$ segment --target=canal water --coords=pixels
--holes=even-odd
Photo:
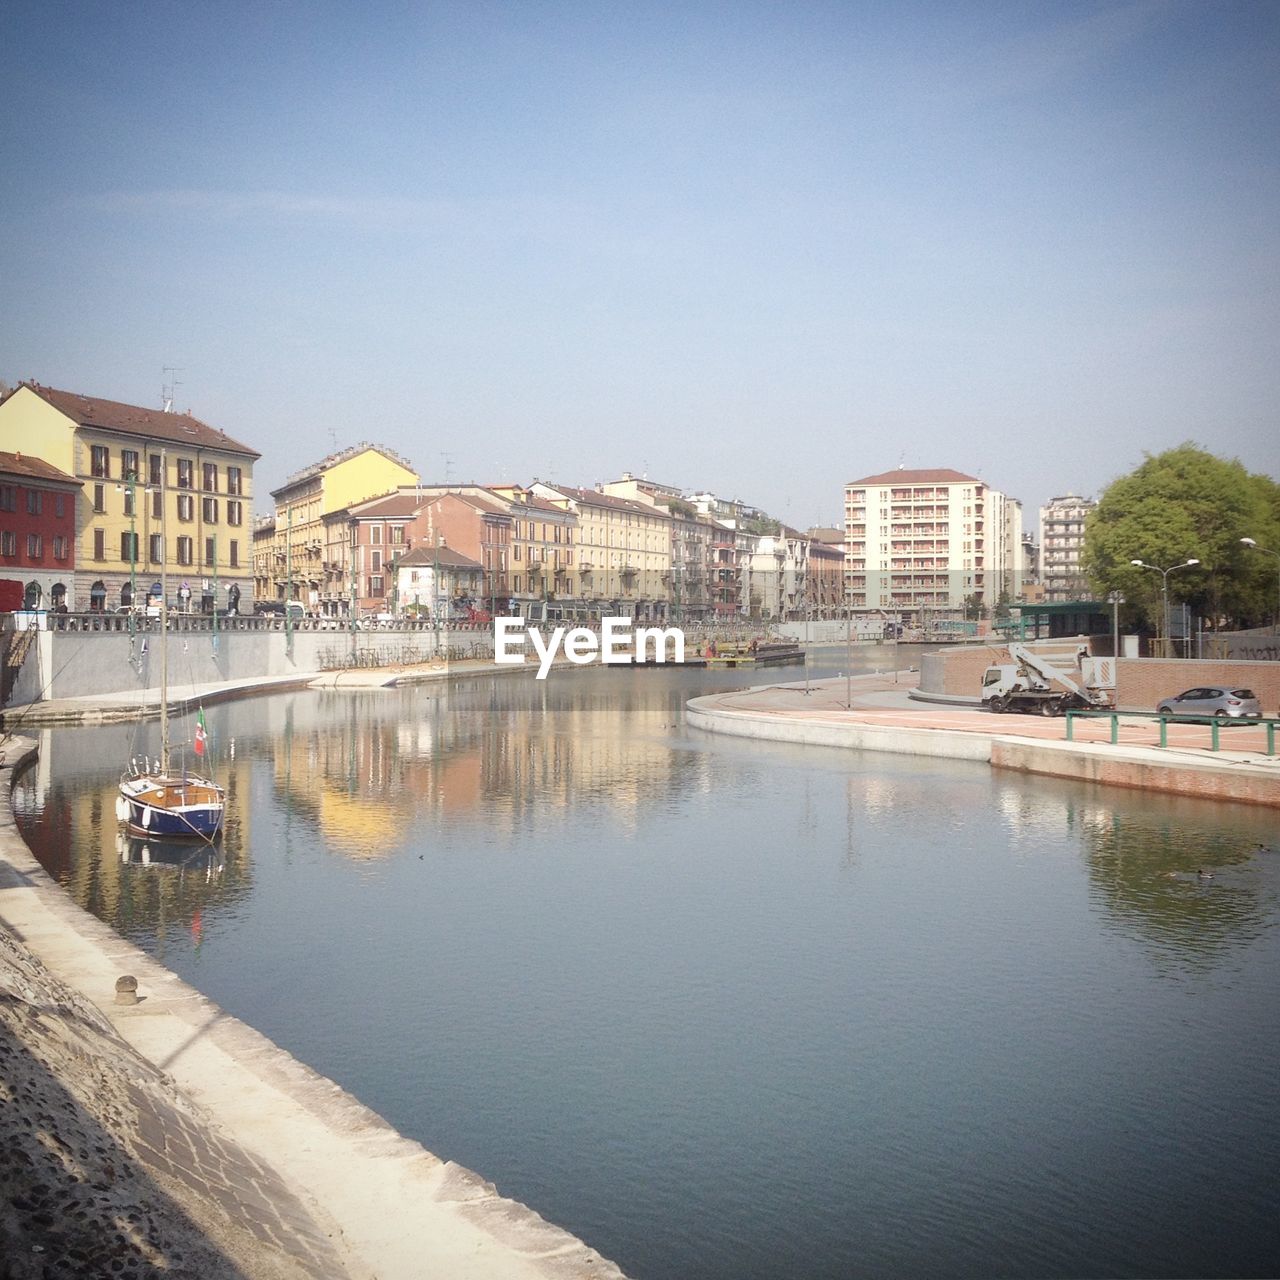
[[[209,996],[348,1089],[434,1152],[472,1168],[646,1280],[930,1276],[1248,1276],[1280,1271],[1277,1178],[1280,1161],[1280,846],[1273,812],[996,773],[983,765],[754,743],[686,728],[686,698],[743,681],[740,673],[586,669],[382,691],[297,693],[211,707],[205,714],[232,811],[220,849],[176,854],[118,840],[112,804],[119,761],[153,745],[154,725],[50,730],[14,798],[26,839],[70,894]],[[859,650],[859,668],[888,667],[889,652]]]

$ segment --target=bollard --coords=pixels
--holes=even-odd
[[[137,989],[138,985],[136,977],[129,975],[124,975],[117,979],[116,986],[115,1003],[121,1005],[132,1005],[138,1003]]]

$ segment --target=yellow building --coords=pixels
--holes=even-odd
[[[590,490],[536,483],[533,487],[534,495],[577,515],[577,579],[571,593],[590,616],[630,616],[652,620],[666,617],[672,558],[672,517],[664,510],[652,504]]]
[[[149,409],[23,382],[0,403],[0,449],[36,456],[83,482],[76,509],[76,564],[71,607],[109,611],[144,596],[167,569],[171,606],[192,611],[210,610],[244,596],[243,611],[252,592],[252,468],[261,454],[190,415]]]
[[[409,463],[385,447],[362,443],[329,456],[289,477],[272,495],[276,505],[270,571],[265,574],[267,599],[300,600],[309,611],[346,612],[350,598],[349,574],[351,559],[338,553],[345,547],[334,545],[335,533],[345,525],[335,518],[352,505],[419,482]]]

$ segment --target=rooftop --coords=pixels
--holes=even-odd
[[[261,454],[191,415],[141,407],[52,388],[33,382],[22,382],[6,400],[26,388],[81,426],[168,442],[194,448],[207,448],[242,454],[250,458],[259,458]]]
[[[900,468],[847,482],[852,485],[906,485],[927,484],[982,483],[976,477],[950,469],[918,469],[914,470]]]
[[[0,474],[33,479],[47,482],[80,487],[82,482],[63,472],[42,459],[24,455],[20,452],[10,452],[0,451]]]

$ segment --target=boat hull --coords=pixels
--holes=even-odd
[[[154,837],[197,837],[212,839],[221,831],[225,808],[224,789],[209,780],[195,777],[174,778],[144,775],[122,779],[116,808],[118,817],[133,833]]]

